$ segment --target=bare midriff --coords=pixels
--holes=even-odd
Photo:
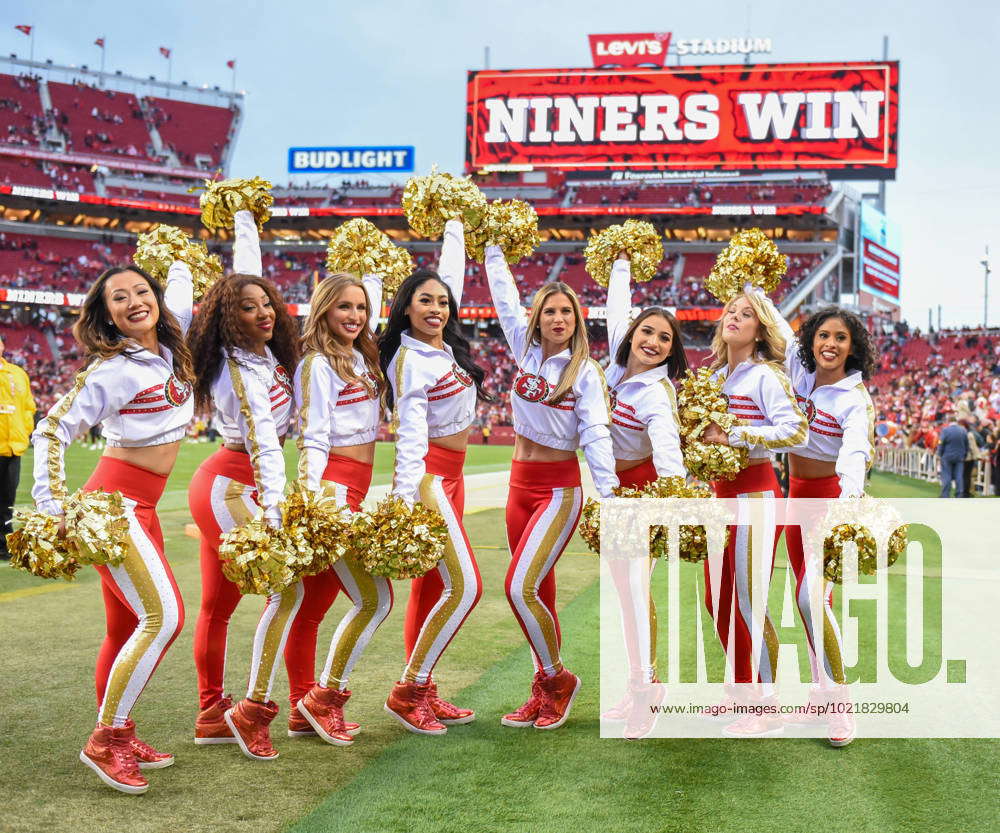
[[[629,469],[634,468],[647,463],[652,460],[652,455],[642,459],[620,460],[616,459],[615,468],[616,472],[620,472]]]
[[[373,463],[375,452],[375,441],[371,442],[348,446],[330,448],[330,454],[348,458],[367,464]]]
[[[175,463],[180,447],[180,441],[159,445],[143,447],[108,447],[104,450],[103,455],[114,459],[118,459],[162,476],[169,475]]]
[[[797,479],[810,480],[832,477],[836,475],[836,463],[829,461],[822,461],[804,457],[794,454],[789,454],[789,475]]]
[[[576,452],[552,448],[538,443],[520,435],[515,434],[515,443],[513,457],[514,461],[531,462],[558,462],[572,459],[576,457]]]
[[[468,444],[468,438],[470,429],[466,428],[454,434],[430,439],[428,443],[453,451],[464,451]]]

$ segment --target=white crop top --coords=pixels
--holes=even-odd
[[[740,419],[728,434],[731,447],[748,447],[751,460],[771,459],[776,451],[787,451],[805,441],[808,426],[804,415],[798,407],[788,378],[782,370],[769,363],[747,360],[739,364],[727,377],[728,366],[724,365],[713,374],[713,378],[723,380],[723,390],[729,400],[728,412]]]
[[[493,301],[507,341],[517,365],[511,398],[515,433],[553,449],[572,450],[582,447],[599,494],[608,498],[619,484],[615,469],[610,430],[610,407],[603,374],[597,362],[587,359],[569,393],[558,403],[549,402],[549,398],[571,356],[567,349],[544,360],[540,344],[528,344],[527,317],[502,250],[495,245],[486,249],[486,269]]]
[[[607,293],[607,326],[609,342],[610,362],[606,375],[611,408],[610,431],[616,460],[642,460],[652,456],[657,475],[661,477],[687,476],[680,445],[676,392],[668,374],[668,366],[664,364],[622,380],[626,369],[616,363],[615,358],[630,325],[629,315],[631,308],[630,265],[629,260],[617,260],[613,267]]]
[[[64,450],[81,431],[99,424],[109,447],[149,447],[182,440],[193,417],[192,389],[174,376],[172,352],[161,343],[158,356],[138,346],[129,354],[120,354],[109,359],[95,359],[76,376],[72,389],[57,401],[33,432],[34,462],[32,497],[40,511],[55,515],[62,514],[61,503],[67,496],[64,467]],[[169,270],[164,305],[174,314],[185,334],[191,321],[192,285],[191,273],[184,264],[176,263]]]

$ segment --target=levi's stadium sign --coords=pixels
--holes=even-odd
[[[641,33],[588,35],[594,66],[599,67],[612,65],[628,67],[652,64],[663,66],[669,48],[671,33]]]
[[[828,170],[832,175],[893,179],[897,162],[898,62],[845,62],[835,63],[732,65],[638,69],[473,70],[468,72],[466,161],[468,170],[501,170],[507,166],[588,170]]]

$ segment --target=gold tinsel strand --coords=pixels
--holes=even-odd
[[[165,287],[169,268],[176,261],[183,261],[192,272],[195,300],[200,299],[223,273],[223,267],[218,255],[209,254],[205,243],[192,241],[180,228],[162,224],[139,236],[133,262]]]
[[[270,191],[272,183],[260,177],[247,178],[235,178],[216,181],[206,180],[200,199],[202,224],[213,233],[220,229],[234,228],[234,216],[237,211],[248,210],[254,215],[259,231],[263,231],[263,226],[270,218],[270,208],[274,202]]]
[[[678,395],[679,430],[681,437],[685,468],[694,476],[702,481],[731,480],[749,464],[749,450],[716,443],[705,443],[699,438],[712,423],[718,425],[727,435],[738,420],[728,412],[728,402],[721,382],[712,379],[711,371],[707,368],[701,368],[696,371],[688,370],[681,383]]]
[[[787,257],[780,253],[775,243],[757,227],[735,233],[729,243],[718,255],[714,268],[705,281],[705,288],[715,296],[721,303],[726,304],[743,291],[745,284],[749,283],[762,289],[766,294],[776,289],[787,270]]]
[[[487,202],[481,191],[470,179],[455,177],[447,173],[438,173],[435,165],[430,175],[413,177],[408,180],[403,192],[401,204],[410,226],[418,235],[434,240],[440,237],[448,220],[460,219],[467,230],[474,229],[481,224],[487,209]]]
[[[64,507],[68,549],[80,565],[119,566],[129,553],[130,543],[129,532],[130,524],[125,512],[124,500],[121,492],[88,491],[79,490],[65,500]]]
[[[312,575],[326,570],[353,549],[354,541],[354,529],[353,514],[348,507],[339,506],[331,490],[309,490],[300,482],[294,482],[286,498],[280,504],[284,532],[292,541],[300,554],[299,561],[302,566],[299,570],[301,575]]]
[[[38,577],[48,579],[61,578],[68,581],[73,579],[80,566],[69,551],[66,540],[57,534],[62,518],[35,511],[14,510],[13,516],[14,532],[7,534],[6,539],[12,567],[26,571]]]
[[[654,278],[663,259],[662,238],[650,222],[630,219],[621,224],[613,225],[593,235],[585,248],[586,270],[597,283],[604,287],[608,286],[613,265],[622,249],[629,255],[631,263],[630,271],[632,281],[644,282]]]
[[[614,490],[615,496],[625,498],[672,498],[668,512],[661,514],[666,521],[681,521],[684,517],[683,499],[702,499],[714,497],[712,491],[705,486],[693,484],[689,486],[682,477],[661,477],[641,489],[620,486]],[[707,538],[704,526],[682,525],[680,530],[679,558],[695,564],[707,558]],[[594,553],[600,553],[600,502],[588,498],[585,504],[579,529],[580,535]],[[669,552],[668,526],[650,526],[649,535],[650,556],[655,558],[666,557]]]
[[[843,579],[843,548],[846,543],[855,543],[858,553],[858,569],[861,574],[875,575],[878,567],[878,555],[876,538],[885,539],[888,535],[887,554],[887,567],[891,566],[906,550],[908,539],[908,527],[894,507],[882,501],[866,495],[862,497],[831,501],[825,518],[819,528],[830,532],[823,541],[824,573],[827,580],[840,584]]]
[[[383,291],[387,295],[393,295],[403,280],[413,272],[414,268],[411,255],[405,248],[398,246],[384,233],[366,219],[356,218],[340,225],[332,235],[327,247],[326,266],[330,272],[347,272],[362,276],[373,273],[381,278]],[[372,311],[377,315],[381,311]]]
[[[357,521],[357,537],[363,544],[358,554],[364,569],[369,573],[395,580],[421,577],[434,567],[443,556],[448,533],[444,518],[440,513],[419,502],[411,509],[400,498],[390,495],[381,501],[372,512],[360,516]]]
[[[294,582],[303,571],[311,565],[312,552],[299,553],[293,540],[283,529],[273,529],[259,512],[253,519],[227,532],[222,538],[218,552],[224,576],[237,585],[242,594],[270,595],[283,590]]]
[[[532,206],[521,200],[506,201],[494,200],[488,207],[482,223],[478,227],[466,231],[465,237],[466,251],[469,258],[483,263],[485,259],[485,247],[490,244],[499,245],[508,264],[515,264],[531,254],[541,241],[538,231],[538,215]]]

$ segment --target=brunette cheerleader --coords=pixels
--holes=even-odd
[[[777,663],[777,638],[765,605],[780,527],[775,524],[772,506],[782,495],[772,464],[775,452],[799,445],[806,440],[807,425],[782,367],[786,343],[770,305],[749,287],[727,303],[713,338],[711,367],[729,401],[728,411],[741,421],[727,434],[714,425],[704,434],[704,440],[749,449],[749,464],[732,480],[712,483],[718,498],[759,498],[764,506],[762,516],[753,518],[753,526],[732,526],[723,559],[718,599],[718,610],[714,610],[709,561],[705,563],[706,603],[738,684],[761,683],[758,694],[767,700],[772,699]],[[781,720],[771,716],[748,715],[735,721],[724,731],[735,736],[762,736],[781,732]],[[736,633],[730,634],[731,618]]]
[[[469,343],[461,333],[457,316],[464,282],[464,232],[461,222],[452,220],[446,225],[438,273],[420,269],[404,281],[398,290],[379,341],[380,365],[390,386],[387,397],[390,407],[395,406],[396,446],[393,493],[411,505],[418,500],[443,514],[449,533],[444,556],[430,572],[412,582],[404,629],[407,662],[402,677],[385,702],[385,709],[411,731],[422,734],[443,735],[449,725],[472,722],[475,712],[457,707],[440,697],[431,675],[435,665],[481,596],[482,584],[476,560],[463,525],[464,495],[463,469],[469,429],[474,420],[477,398],[489,399],[482,386],[486,372],[472,361]]]
[[[234,273],[216,282],[205,296],[188,338],[196,366],[195,400],[200,408],[213,407],[224,445],[196,471],[189,490],[190,509],[201,534],[202,602],[196,627],[194,650],[198,677],[200,710],[195,727],[195,744],[237,743],[249,759],[274,760],[278,755],[270,740],[269,726],[279,709],[269,698],[275,671],[302,595],[301,581],[268,597],[254,637],[247,696],[234,706],[224,687],[228,622],[241,597],[238,587],[224,577],[217,551],[222,535],[253,517],[259,506],[269,524],[276,528],[281,524],[279,505],[286,483],[282,444],[293,417],[291,377],[298,359],[298,332],[280,293],[270,281],[263,279],[257,226],[250,211],[235,213]]]
[[[322,281],[313,292],[303,338],[304,357],[294,378],[295,399],[299,414],[299,478],[310,490],[324,489],[334,495],[338,504],[358,513],[371,482],[376,435],[381,413],[380,399],[384,384],[373,334],[381,306],[381,281],[369,275],[363,281],[350,274],[334,274]],[[290,736],[318,735],[330,744],[350,745],[359,725],[344,722],[343,708],[351,693],[347,686],[349,675],[380,624],[389,615],[394,599],[389,580],[369,575],[353,556],[343,556],[328,571],[303,578],[304,597],[284,651],[289,678],[291,708],[288,727]],[[313,677],[318,626],[341,590],[353,603],[336,628],[319,682]]]
[[[511,398],[516,436],[506,514],[507,538],[512,557],[505,584],[508,600],[532,650],[535,672],[530,698],[521,706],[501,719],[503,726],[555,729],[565,723],[581,681],[563,666],[560,654],[561,636],[555,605],[556,589],[554,568],[576,527],[582,508],[582,489],[576,449],[582,447],[600,496],[609,498],[618,484],[609,427],[610,413],[602,370],[590,357],[587,335],[580,305],[575,292],[563,282],[550,282],[537,291],[529,314],[526,318],[516,286],[500,247],[486,247],[486,268],[494,305],[517,368]]]
[[[647,307],[630,323],[631,303],[630,263],[624,251],[612,267],[607,296],[607,326],[611,361],[606,375],[611,405],[611,433],[617,474],[621,485],[641,489],[661,477],[686,477],[678,428],[677,400],[672,380],[682,376],[688,368],[679,324],[669,311],[661,307]],[[648,584],[648,576],[636,576],[637,563],[615,560],[608,563],[623,606],[623,625],[627,658],[630,670],[629,692],[621,702],[602,715],[606,720],[630,720],[626,736],[640,736],[650,725],[651,710],[643,707],[650,696],[649,688],[656,680],[656,609],[651,597],[648,601],[648,617],[644,600],[633,599],[633,586]],[[650,559],[649,572],[656,562]]]
[[[106,270],[88,290],[73,332],[88,361],[71,388],[53,407],[34,431],[34,485],[31,493],[39,510],[59,517],[66,494],[64,450],[81,431],[100,424],[108,445],[84,489],[122,493],[129,525],[129,551],[122,565],[99,567],[108,629],[96,662],[98,723],[79,758],[109,786],[128,794],[144,794],[149,784],[140,770],[170,766],[174,758],[137,739],[130,711],[183,624],[185,609],[166,556],[156,509],[193,412],[190,393],[195,374],[183,333],[191,319],[192,281],[188,268],[179,263],[170,268],[166,292],[140,268],[122,267]]]

